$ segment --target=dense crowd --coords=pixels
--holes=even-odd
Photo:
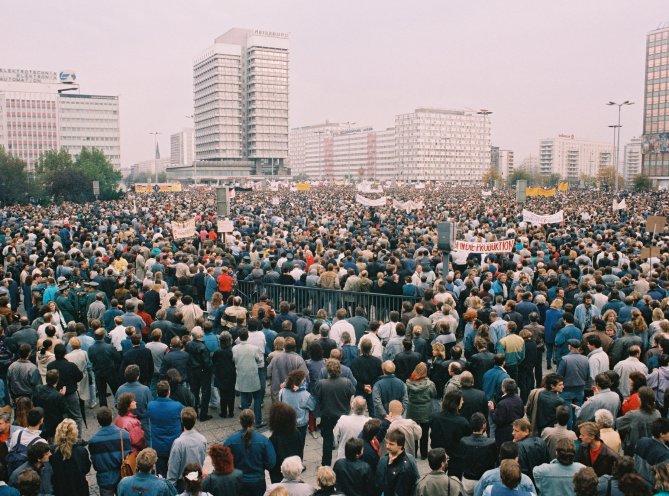
[[[669,195],[659,192],[625,194],[627,209],[612,211],[613,194],[605,191],[575,191],[516,203],[513,193],[429,184],[423,189],[395,186],[384,193],[395,199],[422,201],[425,207],[411,211],[358,205],[351,187],[328,185],[297,193],[286,188],[237,192],[231,206],[233,233],[218,234],[213,189],[195,188],[177,194],[131,195],[111,203],[9,206],[2,213],[0,232],[0,442],[0,494],[88,495],[88,474],[93,468],[100,495],[241,495],[456,496],[559,495],[644,496],[669,492],[669,249],[667,229],[649,233],[646,217],[667,215]],[[314,298],[300,309],[287,290],[274,302],[265,290],[276,287],[393,295],[399,304],[382,313],[352,297],[333,307],[331,298]],[[459,239],[471,241],[515,240],[510,253],[441,252],[437,247],[437,223],[453,222]],[[239,415],[240,431],[212,443],[196,429],[199,422],[209,422],[215,409],[224,419]],[[302,481],[306,437],[323,438],[316,488]],[[531,225],[523,221],[523,207],[541,215],[564,211],[562,224]],[[195,218],[196,229],[189,238],[173,239],[173,224]],[[87,412],[94,412],[99,428],[84,440]],[[238,291],[242,280],[256,287],[252,296]],[[420,472],[416,459],[426,459],[431,470]],[[214,469],[208,474],[202,469],[207,455]]]

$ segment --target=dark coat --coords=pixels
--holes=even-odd
[[[460,441],[460,448],[463,458],[463,477],[472,480],[479,480],[486,471],[495,467],[497,462],[498,450],[494,439],[474,434],[474,435],[463,437]]]
[[[488,405],[486,396],[484,392],[478,389],[471,387],[461,387],[461,392],[464,402],[460,410],[460,416],[469,422],[473,413],[479,412],[483,414],[487,420],[488,416]]]
[[[474,384],[477,389],[482,389],[483,385],[483,375],[494,366],[494,354],[489,351],[484,351],[475,354],[470,358],[467,369],[474,375]]]
[[[303,453],[302,442],[299,434],[297,430],[289,434],[280,434],[272,433],[269,439],[273,446],[276,454],[276,462],[273,468],[269,470],[270,478],[272,483],[279,483],[283,478],[281,471],[281,465],[285,459],[291,456],[298,456],[302,459]]]
[[[336,488],[348,496],[374,496],[376,493],[375,482],[375,478],[369,465],[362,460],[349,461],[345,458],[336,461],[333,468],[336,476]]]
[[[644,459],[651,466],[661,463],[669,462],[669,447],[656,439],[651,437],[644,437],[637,442],[635,450],[636,455]]]
[[[545,427],[553,427],[556,423],[556,409],[557,407],[565,404],[565,402],[557,393],[544,390],[539,393],[536,416],[537,432],[541,433]]]
[[[460,477],[463,470],[463,453],[461,452],[460,439],[471,434],[471,429],[468,421],[458,415],[445,411],[433,415],[431,420],[430,431],[431,447],[436,448],[440,447],[445,449],[450,458],[449,463],[449,475]]]
[[[148,385],[154,373],[154,365],[152,353],[149,349],[138,346],[131,348],[123,354],[121,365],[121,372],[123,372],[128,365],[135,365],[139,366],[140,372],[140,376],[139,380],[143,385]]]
[[[65,394],[66,396],[77,392],[78,384],[83,378],[83,374],[75,364],[64,359],[59,360],[57,359],[47,365],[47,371],[50,370],[55,369],[59,371],[59,379],[57,387],[59,389],[65,386],[66,390]]]
[[[422,360],[421,354],[410,350],[406,350],[397,354],[394,359],[394,363],[396,368],[395,373],[396,377],[397,377],[404,382],[410,377],[415,368]]]
[[[120,354],[113,345],[100,341],[95,341],[87,351],[90,360],[93,366],[93,371],[97,374],[116,374],[118,370],[118,366],[121,361],[121,356]]]
[[[599,478],[604,475],[612,475],[613,464],[619,459],[619,455],[609,448],[606,444],[603,443],[602,449],[594,464],[591,463],[589,449],[589,445],[581,444],[578,451],[576,460],[587,467],[592,467]]]
[[[215,381],[215,386],[224,390],[234,390],[236,379],[236,368],[233,360],[232,347],[220,349],[214,352],[212,359]]]
[[[164,356],[160,371],[161,378],[165,377],[168,370],[174,368],[178,370],[183,380],[187,380],[188,376],[188,365],[189,355],[184,351],[180,349],[172,349]]]
[[[515,394],[513,395],[505,395],[499,401],[491,414],[491,417],[496,426],[495,439],[498,449],[505,441],[513,441],[512,430],[512,423],[516,420],[522,418],[525,414],[523,402],[519,395]]]
[[[520,465],[522,473],[533,479],[533,467],[549,462],[550,460],[546,444],[540,437],[529,436],[517,443],[518,449],[518,461]]]
[[[91,468],[91,462],[88,452],[84,446],[77,445],[73,447],[71,459],[63,460],[61,452],[56,450],[50,460],[53,471],[52,481],[54,492],[54,496],[89,496],[89,489],[86,477]]]
[[[44,419],[41,436],[46,439],[54,436],[57,425],[64,419],[65,409],[64,397],[57,389],[47,385],[39,385],[33,396],[33,404],[37,407],[41,407],[44,411]]]

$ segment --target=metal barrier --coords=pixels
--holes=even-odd
[[[349,311],[349,315],[354,315],[355,307],[362,307],[370,320],[388,321],[390,311],[398,311],[401,315],[403,301],[409,301],[415,303],[421,299],[417,297],[400,296],[363,292],[347,292],[343,291],[308,287],[257,283],[250,281],[238,281],[235,293],[242,297],[244,305],[249,307],[258,302],[261,295],[265,294],[278,307],[279,302],[284,300],[295,304],[296,311],[300,313],[306,308],[310,308],[313,316],[321,308],[325,309],[329,316],[333,316],[338,308],[345,308]]]

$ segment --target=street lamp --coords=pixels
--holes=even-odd
[[[488,122],[488,116],[492,114],[494,112],[487,110],[489,109],[481,108],[477,113],[478,115],[482,115],[484,118],[484,122],[487,126]],[[489,159],[490,161],[489,166],[491,169],[492,165],[492,156],[490,151],[490,155]]]
[[[635,103],[628,100],[621,103],[617,103],[610,100],[606,105],[611,106],[618,106],[618,114],[617,135],[617,145],[615,151],[615,192],[617,193],[619,189],[618,173],[619,165],[618,166],[619,159],[620,137],[621,117],[621,110],[622,106],[631,105]],[[614,128],[614,133],[616,132]]]
[[[195,156],[193,156],[193,185],[197,184],[198,180],[197,173],[197,161],[195,160]],[[194,114],[190,114],[192,115],[186,115],[185,117],[194,121]],[[193,142],[195,139],[195,130],[193,136]],[[184,150],[184,156],[187,156],[187,152]],[[183,143],[184,148],[185,148],[185,143]],[[184,136],[185,138],[185,132],[184,134],[183,132]]]

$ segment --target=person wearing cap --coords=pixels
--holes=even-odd
[[[58,288],[58,292],[55,297],[55,303],[60,311],[65,322],[68,323],[76,320],[75,316],[76,312],[74,305],[71,298],[69,296],[70,288],[67,283],[62,283]]]
[[[574,419],[574,411],[572,405],[580,406],[583,404],[585,387],[589,383],[590,375],[589,363],[587,357],[581,354],[580,350],[581,342],[579,339],[571,339],[567,342],[569,353],[563,357],[558,367],[557,373],[564,378],[564,389],[560,396],[570,407],[571,412],[569,426],[570,428],[573,423]]]

